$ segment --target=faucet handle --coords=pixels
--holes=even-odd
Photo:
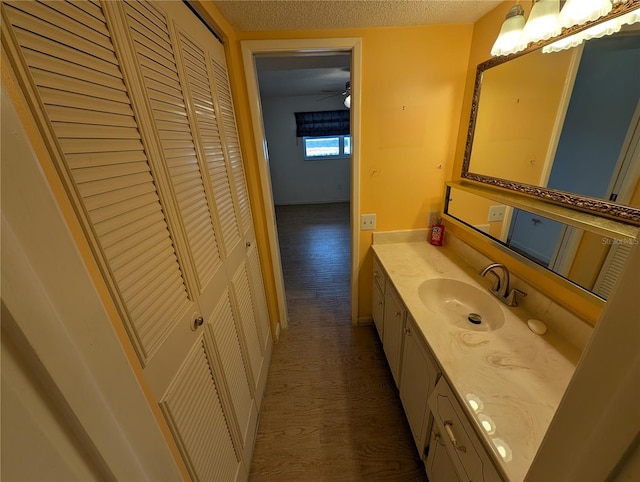
[[[512,289],[508,296],[506,300],[506,304],[509,306],[514,306],[512,307],[518,306],[517,299],[516,295],[521,295],[519,296],[526,297],[527,295],[528,294],[518,289],[513,288],[515,289]]]

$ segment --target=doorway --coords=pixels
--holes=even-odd
[[[343,54],[347,53],[351,55],[351,107],[350,111],[351,123],[351,155],[349,183],[349,200],[351,244],[350,276],[351,322],[357,323],[359,242],[359,231],[356,221],[359,211],[360,147],[359,141],[360,127],[360,116],[361,40],[356,38],[335,39],[314,39],[247,41],[242,42],[243,58],[259,165],[260,179],[266,216],[269,248],[273,263],[280,322],[276,330],[277,338],[281,328],[287,328],[288,317],[282,264],[276,219],[273,184],[269,167],[269,152],[267,148],[267,137],[265,131],[256,64],[256,57],[273,55],[290,56],[303,56],[313,54]]]

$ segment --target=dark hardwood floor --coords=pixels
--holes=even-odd
[[[276,212],[289,315],[289,325],[274,348],[249,479],[255,481],[426,481],[424,466],[419,458],[374,325],[353,326],[350,321],[350,236],[348,204],[277,206]]]

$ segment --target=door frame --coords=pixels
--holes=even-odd
[[[259,173],[270,252],[273,263],[276,293],[280,318],[280,322],[276,330],[276,341],[279,335],[280,328],[286,328],[288,324],[288,317],[274,206],[268,156],[266,136],[263,121],[255,58],[258,55],[274,54],[295,56],[316,53],[338,53],[351,52],[351,125],[352,147],[350,183],[351,279],[351,322],[357,324],[359,244],[359,231],[358,227],[360,178],[360,110],[361,88],[361,38],[329,38],[324,39],[249,40],[242,41],[241,46],[255,145],[258,161]]]

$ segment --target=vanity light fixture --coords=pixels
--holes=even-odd
[[[526,47],[526,43],[522,42],[522,31],[525,25],[524,10],[521,5],[515,5],[510,9],[502,26],[499,34],[492,48],[491,53],[494,56],[503,56],[520,51]]]
[[[612,8],[611,0],[567,0],[560,13],[560,26],[567,28],[576,25],[580,25],[590,21],[594,21],[610,12]]]
[[[587,29],[552,43],[542,48],[542,53],[549,53],[556,52],[577,46],[587,40],[594,38],[599,38],[616,33],[625,25],[629,25],[640,22],[640,8],[609,20],[595,25]]]
[[[549,39],[561,33],[561,26],[559,20],[560,4],[559,0],[536,0],[533,6],[529,17],[523,29],[523,42],[525,45],[530,43]]]
[[[560,34],[562,30],[594,21],[610,13],[614,4],[621,3],[625,0],[567,0],[560,11],[560,0],[533,0],[535,1],[528,19],[525,23],[524,10],[520,5],[513,6],[509,11],[491,51],[492,56],[504,56],[512,54],[524,49],[531,43],[550,39]],[[577,46],[586,40],[616,33],[623,25],[640,22],[640,8],[593,26],[587,29],[556,41],[542,48],[543,53],[555,52]]]

